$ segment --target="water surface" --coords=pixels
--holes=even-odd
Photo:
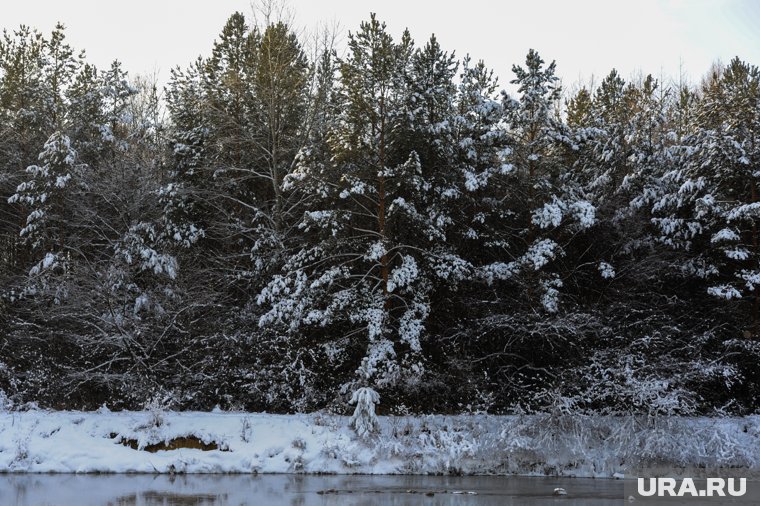
[[[552,504],[570,506],[619,506],[623,497],[623,483],[617,480],[558,478],[502,477],[398,476],[208,475],[79,475],[60,474],[56,475],[0,475],[0,504],[6,506],[281,506],[487,506]],[[567,496],[552,496],[555,487],[566,488]]]

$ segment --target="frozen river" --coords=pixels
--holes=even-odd
[[[411,505],[446,506],[485,506],[557,504],[569,505],[621,505],[623,496],[623,485],[621,481],[603,479],[506,477],[392,476],[213,475],[126,475],[118,474],[84,475],[52,474],[0,475],[0,504],[7,506],[205,506],[215,505],[246,506],[250,505],[285,506],[402,506]],[[559,497],[551,495],[556,486],[566,489],[568,495]]]

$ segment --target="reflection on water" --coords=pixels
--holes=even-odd
[[[612,480],[507,477],[382,476],[208,475],[169,476],[165,475],[1,475],[0,480],[0,503],[4,506],[164,506],[327,506],[484,506],[558,504],[569,506],[591,505],[595,506],[620,505],[623,494],[623,482]],[[564,487],[569,495],[559,497],[551,495],[555,487]]]
[[[107,503],[111,506],[163,505],[182,506],[210,506],[220,504],[228,504],[227,494],[185,494],[166,492],[147,491],[128,495],[124,497],[120,497],[114,501]]]

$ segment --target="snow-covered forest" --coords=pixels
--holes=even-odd
[[[62,25],[49,34],[25,27],[7,31],[0,41],[0,389],[5,407],[34,404],[55,409],[140,409],[151,406],[182,410],[234,409],[287,413],[317,410],[352,413],[352,402],[380,414],[491,413],[746,415],[760,406],[760,70],[737,57],[691,78],[628,78],[613,71],[592,85],[562,88],[551,56],[530,51],[501,82],[482,62],[406,32],[398,38],[375,15],[349,32],[345,49],[336,50],[330,36],[305,38],[284,22],[254,23],[235,13],[203,58],[173,70],[166,89],[147,78],[131,77],[117,60],[110,68],[95,68],[66,38]]]

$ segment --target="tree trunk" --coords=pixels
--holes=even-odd
[[[752,331],[753,337],[757,338],[760,333],[760,294],[758,294],[758,290],[755,290],[753,295],[752,312]],[[752,234],[753,256],[756,263],[758,258],[758,234],[756,221],[753,221],[752,226]],[[754,180],[752,180],[751,187],[751,199],[752,203],[756,203],[758,200],[757,188]]]
[[[384,174],[385,164],[385,120],[384,97],[381,97],[380,102],[380,134],[379,157],[378,192],[378,230],[385,249],[386,237],[386,230],[385,215],[386,203],[385,178]],[[385,303],[386,309],[389,305],[388,288],[389,269],[387,252],[385,250],[380,260],[381,264],[381,273],[383,294],[385,299]]]

